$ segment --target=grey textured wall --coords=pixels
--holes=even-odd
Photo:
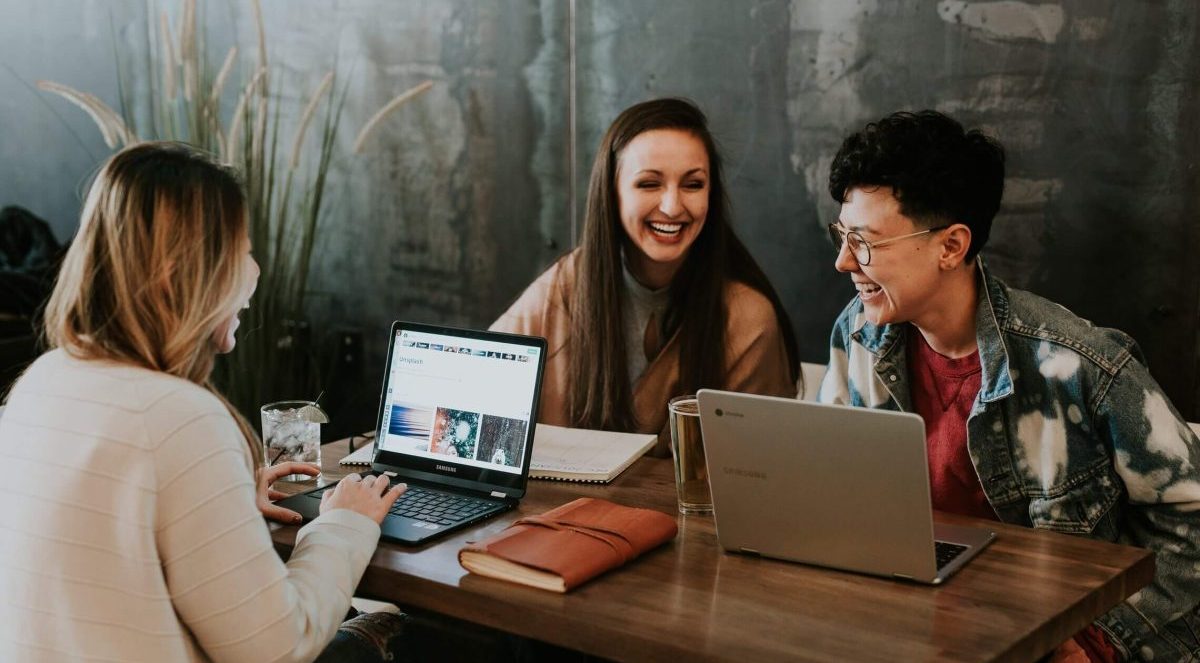
[[[59,240],[70,238],[77,223],[83,186],[95,167],[109,154],[98,132],[82,112],[33,88],[34,81],[45,78],[97,93],[110,103],[116,104],[116,69],[112,66],[114,49],[109,19],[112,15],[117,25],[123,25],[144,6],[137,0],[74,2],[70,0],[45,0],[35,12],[31,3],[14,0],[0,0],[0,206],[19,203],[49,221]]]
[[[436,87],[388,121],[367,153],[344,161],[334,181],[333,222],[315,271],[317,319],[353,325],[367,331],[368,357],[382,368],[388,324],[396,318],[465,325],[486,325],[522,287],[571,242],[566,193],[566,54],[564,44],[566,13],[553,2],[460,2],[351,3],[328,11],[323,2],[276,3],[267,19],[270,31],[280,36],[281,58],[295,60],[298,74],[310,62],[331,25],[341,26],[341,43],[354,45],[344,60],[353,62],[353,87],[341,138],[347,155],[354,135],[372,113],[400,91],[429,78]]]
[[[779,289],[796,325],[804,359],[823,362],[831,320],[852,294],[847,278],[836,273],[822,227],[837,215],[824,186],[829,163],[844,133],[893,110],[933,107],[992,131],[1009,148],[1010,168],[1005,203],[985,255],[993,270],[1012,284],[1049,297],[1101,324],[1123,328],[1142,344],[1154,373],[1185,416],[1200,416],[1200,271],[1197,266],[1200,126],[1199,11],[1192,0],[1065,0],[1045,3],[908,0],[745,1],[531,0],[365,0],[338,2],[264,0],[272,59],[283,64],[298,106],[336,58],[351,84],[341,155],[371,113],[394,94],[429,77],[435,89],[389,121],[371,152],[335,163],[330,218],[315,275],[314,311],[318,329],[349,325],[366,331],[368,365],[380,361],[386,322],[399,317],[485,326],[549,261],[570,247],[596,142],[617,111],[632,103],[658,95],[688,95],[706,108],[725,152],[737,227]],[[0,3],[0,204],[19,203],[50,219],[61,238],[70,236],[78,209],[78,185],[106,151],[82,114],[56,99],[38,98],[20,82],[51,77],[116,102],[109,15],[122,52],[135,57],[142,45],[143,2],[45,1],[36,7],[10,0]],[[205,14],[215,52],[234,42],[253,49],[251,13],[243,3],[210,3]],[[178,15],[176,2],[154,6]],[[573,200],[570,161],[575,153]]]

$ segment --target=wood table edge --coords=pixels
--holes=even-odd
[[[1099,615],[1105,614],[1122,603],[1129,596],[1152,582],[1156,568],[1153,552],[1140,548],[1138,560],[1123,573],[1111,578],[1091,594],[1072,604],[1067,610],[1072,613],[1078,612],[1078,607],[1087,603],[1098,602],[1101,607]],[[1015,642],[995,659],[995,663],[1025,663],[1038,660],[1051,652],[1060,644],[1067,641],[1097,619],[1080,619],[1073,615],[1052,631],[1048,632],[1040,628],[1032,630]]]

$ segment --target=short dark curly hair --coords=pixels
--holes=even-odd
[[[856,187],[891,186],[904,215],[925,227],[949,223],[963,223],[970,228],[973,238],[967,254],[968,261],[976,256],[987,241],[993,219],[999,208],[1004,186],[1005,153],[1000,143],[977,130],[965,131],[961,124],[939,112],[927,110],[918,112],[898,112],[872,123],[846,138],[833,161],[829,181],[830,195],[839,203],[845,203],[848,192]]]

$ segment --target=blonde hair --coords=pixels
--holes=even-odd
[[[199,151],[178,143],[155,142],[133,145],[112,156],[99,170],[85,201],[79,229],[67,253],[44,315],[47,344],[84,359],[108,359],[159,371],[194,382],[216,395],[230,412],[246,440],[255,467],[262,467],[263,451],[251,426],[209,382],[217,351],[213,335],[241,304],[239,286],[245,277],[241,251],[248,239],[245,200],[236,174]]]

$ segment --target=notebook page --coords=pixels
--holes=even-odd
[[[372,465],[374,447],[373,440],[369,440],[359,448],[346,456],[338,462],[342,465]]]
[[[537,478],[553,474],[555,478],[610,479],[650,449],[656,441],[656,435],[621,433],[561,427],[538,423],[535,434],[530,476]]]

